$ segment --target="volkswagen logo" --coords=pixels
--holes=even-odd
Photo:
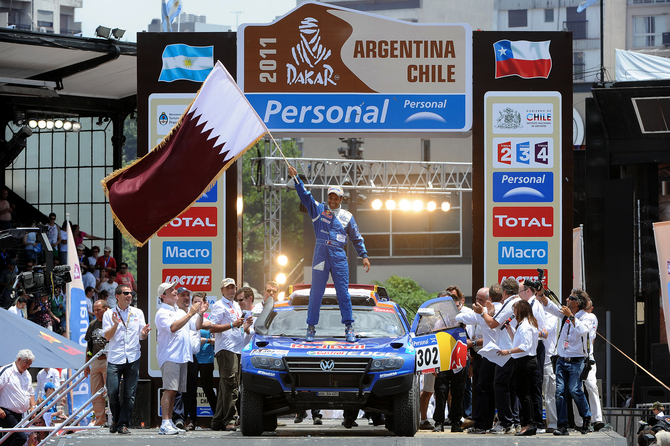
[[[333,360],[321,360],[320,364],[320,368],[324,371],[329,371],[333,370],[334,366],[335,365]]]

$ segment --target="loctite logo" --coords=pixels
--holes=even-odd
[[[551,207],[493,207],[493,237],[552,237],[554,232],[553,215],[555,210]]]
[[[500,269],[498,272],[498,283],[503,283],[501,282],[508,278],[512,278],[519,282],[523,280],[538,281],[538,274],[537,269]],[[544,268],[544,276],[542,280],[543,285],[546,287],[548,286],[548,270]]]
[[[156,234],[160,237],[217,237],[217,207],[192,207],[174,219]]]
[[[162,271],[163,281],[172,283],[176,282],[180,285],[176,287],[182,286],[186,287],[191,291],[210,291],[212,288],[212,274],[211,269],[165,269]]]

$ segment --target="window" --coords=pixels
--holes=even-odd
[[[37,26],[42,27],[53,27],[53,11],[49,11],[39,10],[37,12]]]
[[[395,210],[391,211],[383,209],[377,211],[369,208],[359,207],[355,217],[365,241],[366,248],[370,257],[382,258],[415,257],[460,257],[462,253],[461,220],[461,195],[451,197],[451,208],[447,213],[440,209],[441,200],[437,200],[438,208],[431,212],[424,210],[419,212]]]
[[[26,147],[5,171],[7,186],[45,215],[53,212],[57,214],[57,224],[61,225],[66,218],[66,213],[70,213],[70,221],[80,225],[81,230],[105,239],[92,243],[100,246],[113,245],[113,222],[110,208],[99,181],[113,171],[112,121],[105,122],[98,125],[94,118],[80,118],[82,127],[79,132],[51,131],[45,130],[35,131],[26,141]],[[8,128],[5,137],[12,136]]]
[[[657,16],[637,16],[633,17],[633,31],[633,47],[647,47],[662,46],[662,33],[667,31],[667,23],[666,16]]]
[[[573,80],[585,80],[585,57],[584,52],[573,52]]]
[[[544,21],[547,22],[554,22],[554,9],[545,9],[544,12]]]
[[[510,28],[523,27],[527,27],[527,12],[526,8],[521,10],[508,10],[508,27]]]

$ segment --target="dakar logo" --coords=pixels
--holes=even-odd
[[[324,47],[321,43],[321,38],[320,31],[317,20],[311,17],[306,17],[301,23],[299,27],[300,33],[300,42],[291,49],[292,54],[295,65],[291,63],[286,63],[287,71],[287,84],[318,85],[328,86],[330,84],[337,85],[333,79],[333,68],[328,64],[324,63],[331,55],[331,50]]]
[[[498,113],[501,113],[496,122],[496,128],[505,129],[517,129],[521,128],[521,116],[519,112],[508,107]]]

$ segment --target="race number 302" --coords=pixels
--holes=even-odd
[[[437,345],[429,345],[431,346],[419,347],[416,348],[416,371],[418,372],[429,369],[434,369],[440,367],[440,356],[439,349]]]

